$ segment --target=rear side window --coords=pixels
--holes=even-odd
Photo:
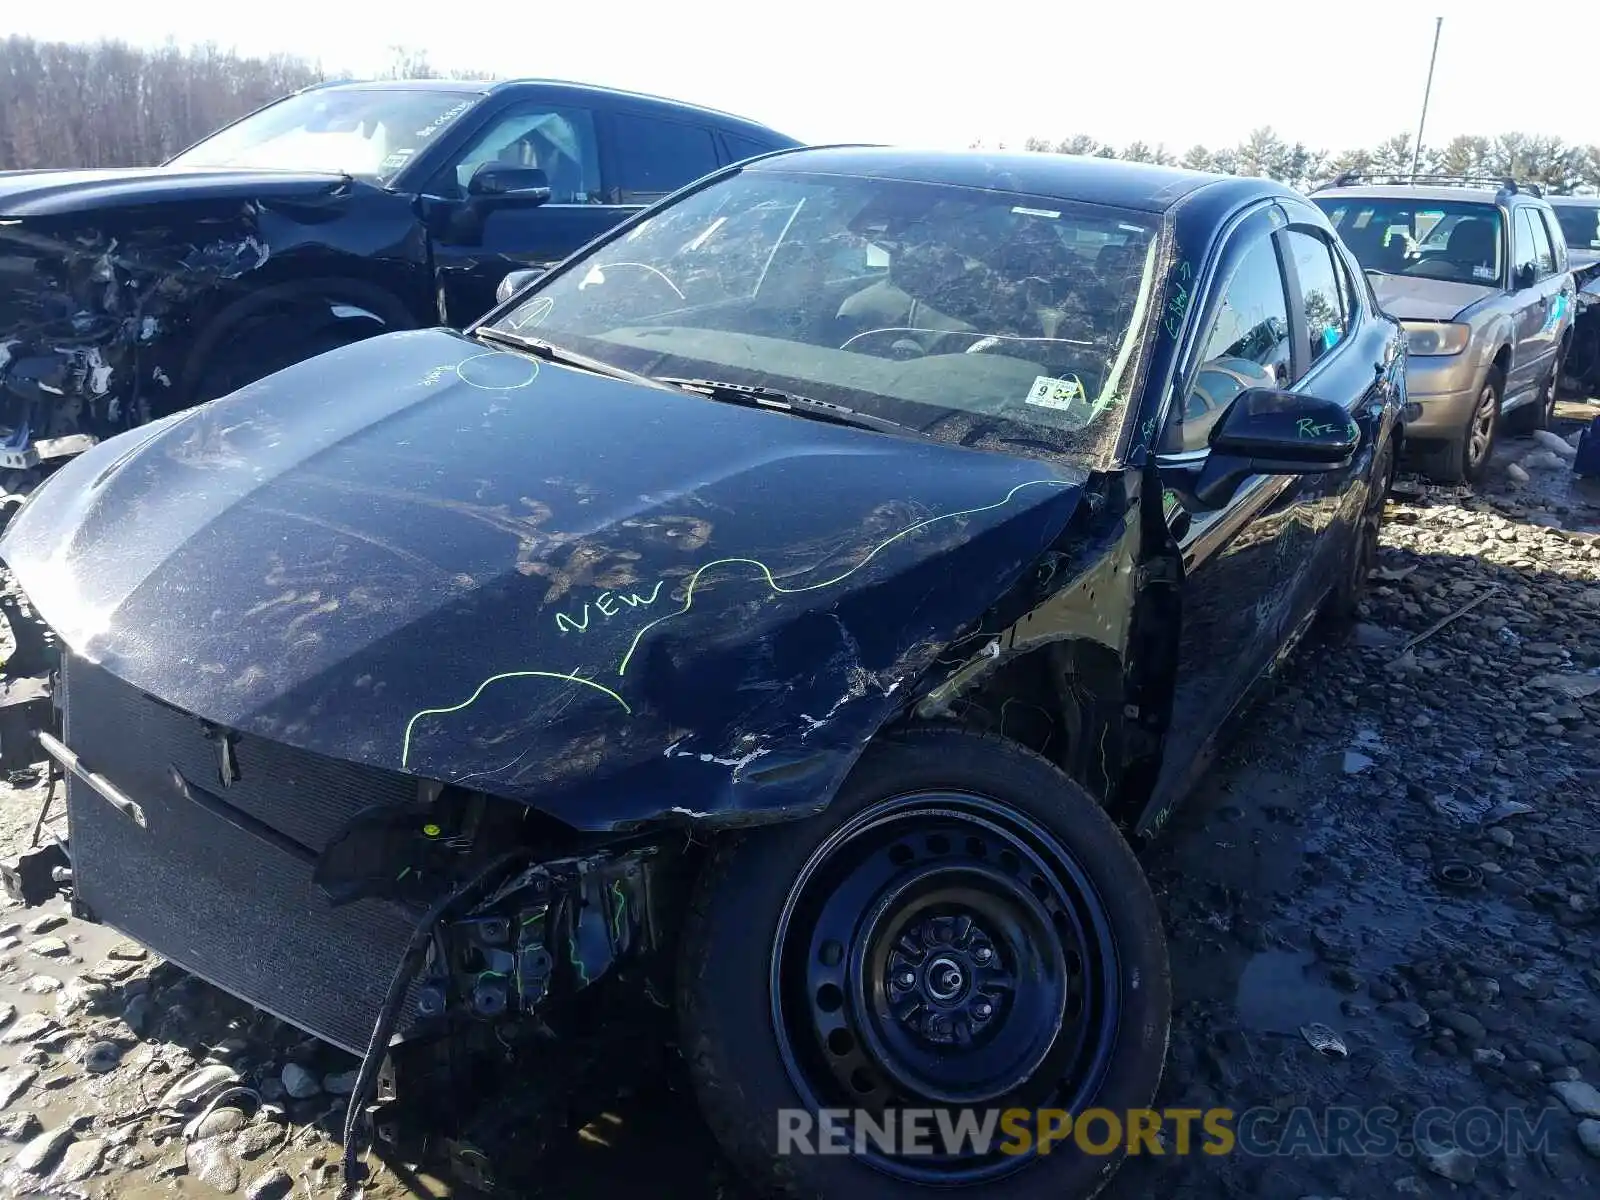
[[[778,147],[732,133],[723,133],[732,161],[739,162],[768,152]]]
[[[1285,235],[1295,266],[1300,286],[1300,297],[1308,344],[1307,367],[1311,365],[1340,343],[1348,327],[1346,305],[1330,244],[1313,233],[1290,229]]]
[[[1534,232],[1536,259],[1540,278],[1546,278],[1555,273],[1557,269],[1557,260],[1552,239],[1542,211],[1529,207],[1526,211]]]
[[[663,197],[715,170],[719,166],[713,137],[709,129],[693,125],[620,113],[613,115],[619,202],[625,204],[647,204]]]

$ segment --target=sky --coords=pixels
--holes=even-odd
[[[562,2],[488,6],[393,0],[390,4],[294,0],[241,4],[171,0],[83,0],[53,5],[16,1],[0,17],[0,33],[76,42],[105,36],[141,45],[211,43],[246,54],[294,53],[320,63],[328,73],[364,76],[383,70],[397,45],[424,51],[435,66],[574,80],[659,94],[739,113],[809,142],[861,141],[962,148],[975,139],[1018,146],[1030,135],[1056,140],[1080,131],[1119,146],[1139,139],[1180,152],[1194,144],[1231,145],[1268,123],[1285,139],[1332,151],[1372,144],[1417,126],[1437,14],[1401,1],[1327,4],[1199,3],[1059,0],[1012,9],[1001,0],[964,5],[951,0],[814,0],[780,5],[722,0],[615,0],[602,8]],[[1600,143],[1600,119],[1575,84],[1582,68],[1562,66],[1563,49],[1600,46],[1600,5],[1573,3],[1549,7],[1457,0],[1445,14],[1424,142],[1435,146],[1460,133],[1539,132],[1583,144]]]

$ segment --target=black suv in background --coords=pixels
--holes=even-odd
[[[384,331],[435,325],[466,325],[493,307],[497,286],[511,269],[553,264],[644,206],[723,165],[800,143],[752,121],[687,104],[591,86],[551,82],[391,81],[319,85],[270,104],[205,139],[160,167],[0,173],[0,487],[25,492],[45,468],[115,433],[228,392],[310,355]]]

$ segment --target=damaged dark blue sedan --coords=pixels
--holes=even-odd
[[[32,494],[0,542],[2,556],[62,644],[61,727],[42,739],[68,778],[72,902],[223,988],[365,1058],[345,1129],[351,1175],[382,1064],[396,1107],[487,1153],[495,1119],[592,1073],[563,1066],[616,1039],[615,1007],[672,1014],[709,1126],[750,1177],[786,1196],[913,1196],[951,1185],[998,1197],[1087,1197],[1102,1187],[1118,1157],[998,1135],[984,1113],[1147,1107],[1163,1070],[1171,997],[1160,915],[1131,848],[1160,828],[1239,705],[1320,615],[1350,613],[1371,568],[1405,400],[1404,340],[1315,206],[1274,183],[1072,157],[827,148],[775,153],[718,173],[630,220],[466,330],[397,332],[334,351],[90,449]],[[794,1134],[826,1109],[845,1153],[801,1154]],[[927,1149],[927,1133],[972,1119],[980,1135]]]

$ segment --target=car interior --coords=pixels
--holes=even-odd
[[[626,271],[630,277],[612,309],[592,308],[582,321],[591,337],[639,351],[627,365],[652,375],[742,372],[793,379],[794,390],[861,408],[863,395],[989,414],[1004,412],[1028,421],[1073,429],[1092,419],[1131,322],[1152,240],[1147,228],[1101,219],[1070,222],[990,204],[982,214],[933,209],[904,219],[867,209],[841,229],[837,220],[790,203],[719,216],[665,253],[628,250],[633,262],[595,260],[592,284]],[[1038,379],[1063,380],[1078,403],[1024,405]],[[895,411],[892,418],[920,426],[927,415]]]

